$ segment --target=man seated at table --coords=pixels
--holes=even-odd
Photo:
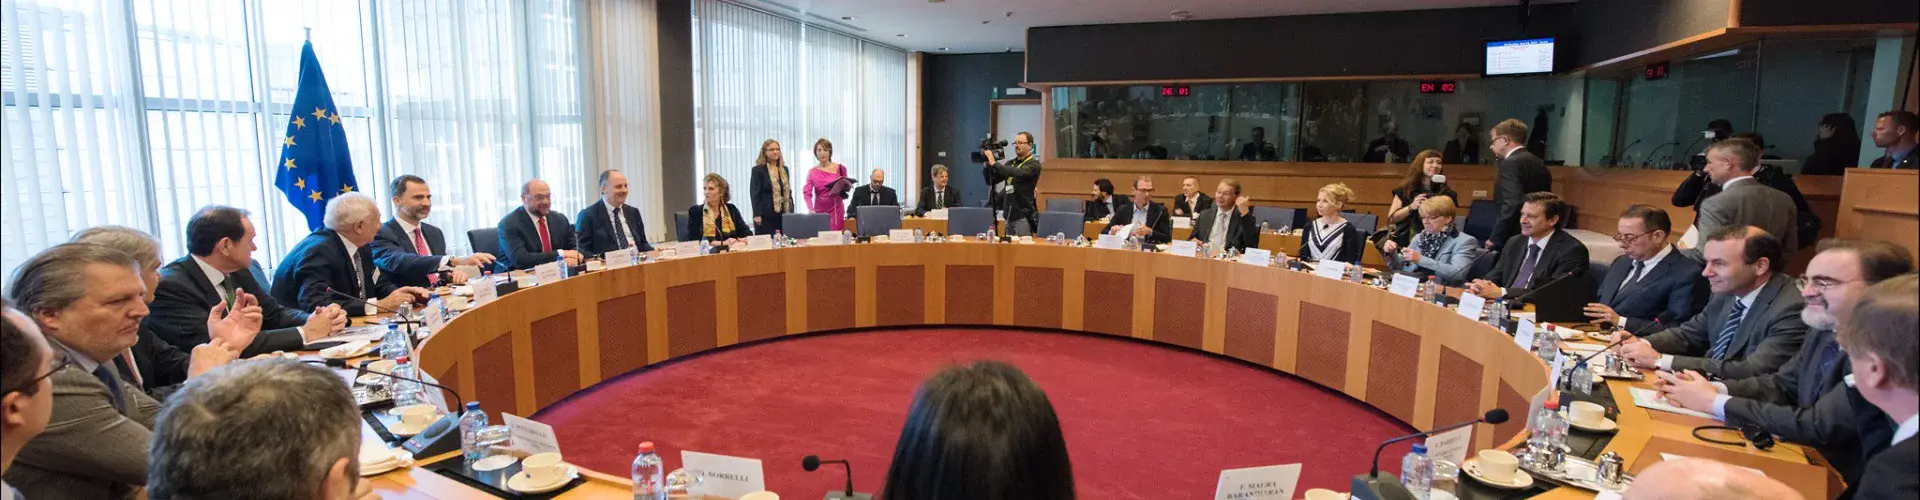
[[[915,214],[923,216],[934,210],[941,210],[962,204],[959,193],[955,186],[949,183],[950,175],[948,168],[943,165],[935,164],[931,170],[933,184],[924,188],[917,202]]]
[[[1680,254],[1670,241],[1671,220],[1667,212],[1653,205],[1632,205],[1624,211],[1617,222],[1615,239],[1623,254],[1614,260],[1600,285],[1598,301],[1585,306],[1585,314],[1596,322],[1617,325],[1630,331],[1637,331],[1664,313],[1677,322],[1686,322],[1705,306],[1709,292],[1700,263],[1689,258],[1669,258]]]
[[[1214,196],[1209,200],[1213,204],[1200,211],[1193,220],[1191,238],[1199,243],[1205,250],[1206,256],[1218,255],[1227,251],[1244,251],[1248,248],[1259,248],[1260,235],[1257,222],[1251,213],[1250,199],[1240,196],[1241,186],[1239,181],[1230,178],[1219,181]]]
[[[502,253],[495,264],[496,271],[526,270],[545,263],[563,261],[568,267],[582,265],[582,256],[576,249],[576,239],[565,216],[552,211],[552,197],[550,187],[544,180],[534,179],[523,184],[521,191],[522,206],[510,212],[496,225]]]
[[[483,252],[461,257],[448,256],[444,235],[440,228],[424,221],[432,211],[432,192],[424,179],[410,174],[396,177],[390,185],[395,212],[394,217],[381,226],[371,246],[375,266],[387,274],[393,283],[403,286],[437,286],[443,284],[440,273],[453,270],[455,266],[474,266],[490,268],[495,259],[492,255]],[[451,277],[454,283],[464,282],[463,277],[456,274]]]
[[[1189,176],[1182,179],[1181,193],[1176,195],[1173,211],[1173,217],[1194,217],[1201,211],[1214,205],[1214,200],[1209,198],[1207,194],[1200,192],[1200,181],[1195,177]]]
[[[323,368],[294,361],[274,359],[242,362],[218,369],[187,383],[168,403],[154,424],[151,455],[153,461],[146,474],[147,497],[152,500],[272,499],[328,500],[354,498],[380,498],[371,491],[370,480],[361,477],[359,460],[362,441],[359,408],[341,377]]]
[[[1086,202],[1085,221],[1095,221],[1110,218],[1122,203],[1114,197],[1115,189],[1111,181],[1105,178],[1099,178],[1094,181],[1091,200]]]
[[[1780,241],[1764,231],[1750,226],[1727,228],[1708,237],[1705,245],[1706,259],[1704,274],[1714,295],[1704,311],[1684,323],[1620,345],[1620,354],[1637,367],[1677,371],[1690,370],[1727,379],[1750,377],[1777,371],[1801,348],[1807,327],[1800,318],[1804,304],[1791,278],[1777,272],[1774,264],[1782,262],[1783,249]]]
[[[1164,205],[1153,202],[1151,198],[1154,186],[1150,178],[1142,176],[1135,181],[1130,204],[1124,204],[1116,207],[1113,217],[1102,233],[1129,236],[1141,236],[1148,245],[1167,243],[1171,241],[1171,220]]]
[[[299,350],[305,345],[343,330],[348,321],[344,308],[329,304],[312,308],[310,314],[274,299],[249,270],[256,231],[245,210],[217,205],[200,209],[187,221],[185,233],[189,256],[171,262],[160,269],[160,282],[154,293],[150,314],[144,322],[154,335],[182,350],[189,351],[212,340],[206,320],[216,307],[226,303],[231,312],[243,295],[250,295],[260,308],[261,322],[258,335],[239,353],[242,358],[264,353]]]
[[[860,186],[854,189],[849,197],[849,205],[846,212],[850,217],[857,216],[857,208],[863,206],[899,206],[897,192],[893,189],[884,185],[885,174],[884,170],[876,168],[870,172],[870,184]]]
[[[605,170],[599,176],[600,200],[579,212],[576,217],[574,232],[578,237],[578,250],[590,256],[599,256],[611,251],[631,248],[639,252],[651,252],[654,248],[647,240],[644,223],[638,209],[626,204],[629,194],[628,178],[618,170]]]
[[[370,245],[380,228],[380,210],[371,197],[362,193],[355,192],[339,195],[328,202],[323,228],[310,234],[295,245],[277,269],[271,293],[276,300],[302,307],[337,306],[356,315],[373,315],[397,309],[402,304],[425,298],[431,292],[419,287],[402,287],[393,283],[374,265]]]
[[[1850,359],[1853,381],[1861,397],[1882,411],[1898,425],[1888,448],[1872,457],[1858,483],[1856,498],[1890,498],[1909,499],[1920,497],[1920,441],[1916,436],[1920,431],[1920,344],[1916,339],[1920,324],[1920,277],[1904,275],[1879,284],[1868,290],[1852,316],[1839,332],[1839,340],[1845,351],[1854,353]]]
[[[1556,229],[1567,206],[1561,197],[1551,192],[1535,192],[1526,195],[1520,211],[1520,233],[1506,240],[1493,270],[1485,279],[1475,280],[1467,285],[1468,291],[1488,299],[1517,298],[1536,288],[1547,286],[1570,275],[1584,272],[1590,266],[1588,249],[1578,239]],[[1565,284],[1557,286],[1572,286],[1578,284]]]
[[[1892,428],[1876,411],[1857,416],[1849,405],[1819,405],[1819,401],[1835,389],[1845,388],[1840,382],[1849,372],[1848,357],[1834,337],[1834,329],[1848,320],[1860,296],[1873,284],[1911,272],[1915,266],[1906,249],[1882,241],[1824,240],[1797,286],[1805,305],[1800,316],[1809,329],[1799,352],[1777,372],[1711,383],[1696,372],[1677,374],[1660,373],[1656,386],[1678,406],[1709,413],[1734,427],[1758,426],[1792,441],[1816,447],[1850,484],[1857,479],[1872,446],[1863,447],[1855,429]],[[1877,425],[1853,425],[1863,419],[1877,420]]]
[[[1635,477],[1631,487],[1621,496],[1626,500],[1708,500],[1741,499],[1804,500],[1804,496],[1786,484],[1746,468],[1701,458],[1678,458],[1660,461],[1648,467]]]
[[[1408,247],[1398,247],[1397,243],[1390,240],[1382,244],[1392,268],[1417,276],[1432,276],[1437,283],[1448,286],[1456,286],[1461,282],[1479,254],[1480,246],[1475,238],[1459,230],[1454,224],[1457,213],[1456,203],[1450,196],[1429,196],[1416,208],[1424,229],[1413,237]]]

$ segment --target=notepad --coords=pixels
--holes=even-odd
[[[1639,407],[1704,418],[1717,420],[1713,415],[1676,406],[1669,403],[1663,398],[1659,392],[1654,390],[1635,387],[1630,389],[1635,405]]]
[[[1668,453],[1660,453],[1661,457],[1663,461],[1677,460],[1691,458],[1695,458]],[[1765,472],[1759,469],[1729,464],[1728,465],[1762,476],[1766,476]]]

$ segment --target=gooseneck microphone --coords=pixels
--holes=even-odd
[[[1631,332],[1627,335],[1611,343],[1602,349],[1582,357],[1577,360],[1573,366],[1578,367],[1587,364],[1591,359],[1620,345],[1627,341],[1640,336],[1640,334],[1653,328],[1672,321],[1675,319],[1671,312],[1663,312],[1649,323],[1644,325],[1639,329]]]
[[[1354,476],[1351,482],[1351,497],[1357,500],[1414,500],[1413,495],[1390,475],[1383,477],[1378,465],[1379,457],[1386,446],[1398,442],[1426,436],[1479,423],[1498,424],[1505,423],[1509,418],[1508,411],[1497,408],[1487,411],[1480,419],[1437,428],[1422,432],[1389,440],[1383,443],[1377,448],[1370,465],[1370,473]]]
[[[453,395],[455,401],[462,402],[466,401],[457,391],[450,387],[426,380],[421,378],[403,377],[383,372],[369,370],[362,366],[349,366],[344,359],[327,358],[323,361],[309,360],[301,361],[310,364],[318,364],[337,369],[354,369],[356,377],[368,374],[373,374],[392,379],[419,383],[439,389],[444,390]],[[458,406],[458,402],[450,406]]]
[[[374,302],[355,296],[346,294],[330,287],[326,287],[325,292],[331,295],[349,300],[355,303],[381,311],[386,313],[395,315],[400,321],[411,324],[415,319],[400,315],[397,311],[383,307]]]
[[[1535,287],[1531,287],[1524,293],[1510,300],[1509,302],[1516,303],[1522,303],[1537,293],[1561,282],[1578,274],[1580,271],[1576,269],[1563,274],[1547,282],[1546,284]]]
[[[1429,182],[1428,195],[1437,195],[1441,193],[1446,189],[1447,177],[1443,174],[1436,174],[1430,177]]]
[[[1441,427],[1409,435],[1394,438],[1380,444],[1373,457],[1371,469],[1369,476],[1375,478],[1379,476],[1378,460],[1385,447],[1391,444],[1417,438],[1425,437],[1442,432],[1480,423],[1497,424],[1505,423],[1509,418],[1509,414],[1505,409],[1496,408],[1486,412],[1482,418]]]
[[[1614,165],[1625,164],[1632,165],[1628,155],[1631,151],[1631,148],[1640,143],[1643,139],[1636,139],[1623,148],[1620,155],[1614,159]]]
[[[851,467],[848,460],[822,460],[816,455],[809,455],[803,458],[802,465],[804,470],[810,472],[817,470],[823,464],[839,464],[846,470],[846,478],[845,489],[843,493],[828,493],[827,500],[840,499],[852,500],[857,499],[871,499],[870,495],[856,493],[854,490],[853,481],[851,477]]]
[[[1642,165],[1645,166],[1650,165],[1656,158],[1655,154],[1662,148],[1670,146],[1677,146],[1677,141],[1671,141],[1657,146],[1648,152],[1647,157],[1643,159]],[[1662,169],[1666,169],[1669,165],[1661,165]]]

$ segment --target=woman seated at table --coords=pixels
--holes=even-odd
[[[1360,261],[1365,238],[1358,229],[1343,217],[1341,211],[1354,195],[1353,191],[1342,183],[1334,183],[1321,188],[1318,193],[1315,208],[1319,217],[1310,223],[1304,230],[1298,254],[1299,258],[1315,261],[1331,260],[1354,264]]]
[[[886,500],[930,500],[963,499],[1000,500],[1028,499],[1071,500],[1075,498],[1072,468],[1058,419],[1045,393],[1017,368],[1001,362],[985,361],[945,369],[925,382],[915,394],[882,490]]]
[[[1433,182],[1434,176],[1439,175],[1441,180],[1445,179],[1440,153],[1432,150],[1425,150],[1416,154],[1399,186],[1392,191],[1392,200],[1388,211],[1385,235],[1377,236],[1383,255],[1391,255],[1395,249],[1407,246],[1414,235],[1422,231],[1417,211],[1428,197],[1441,196],[1458,199],[1458,194],[1443,182]],[[1386,247],[1390,242],[1394,248]]]
[[[1424,230],[1412,238],[1411,244],[1401,248],[1390,240],[1382,246],[1392,268],[1418,276],[1433,276],[1436,281],[1446,286],[1459,286],[1479,252],[1475,238],[1460,231],[1454,225],[1457,209],[1453,198],[1446,196],[1435,196],[1424,199],[1417,209]]]
[[[709,173],[703,179],[703,202],[688,208],[687,232],[699,239],[706,240],[715,244],[733,246],[751,234],[749,228],[738,209],[731,203],[730,186],[724,178],[714,173]]]

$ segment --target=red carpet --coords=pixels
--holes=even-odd
[[[762,459],[769,489],[791,499],[813,499],[842,485],[839,469],[804,472],[799,465],[805,454],[852,460],[857,490],[873,493],[881,484],[914,390],[925,377],[950,364],[980,359],[997,359],[1018,365],[1047,392],[1063,424],[1080,499],[1206,498],[1212,495],[1221,469],[1304,462],[1301,488],[1324,487],[1346,491],[1351,474],[1362,473],[1376,443],[1411,429],[1354,401],[1304,381],[1205,354],[1111,338],[1011,330],[942,328],[874,331],[783,339],[705,355],[611,380],[543,411],[536,419],[554,426],[568,460],[602,472],[625,475],[639,441],[654,440],[670,469],[679,467],[681,449]],[[1397,453],[1382,461],[1398,464]]]

